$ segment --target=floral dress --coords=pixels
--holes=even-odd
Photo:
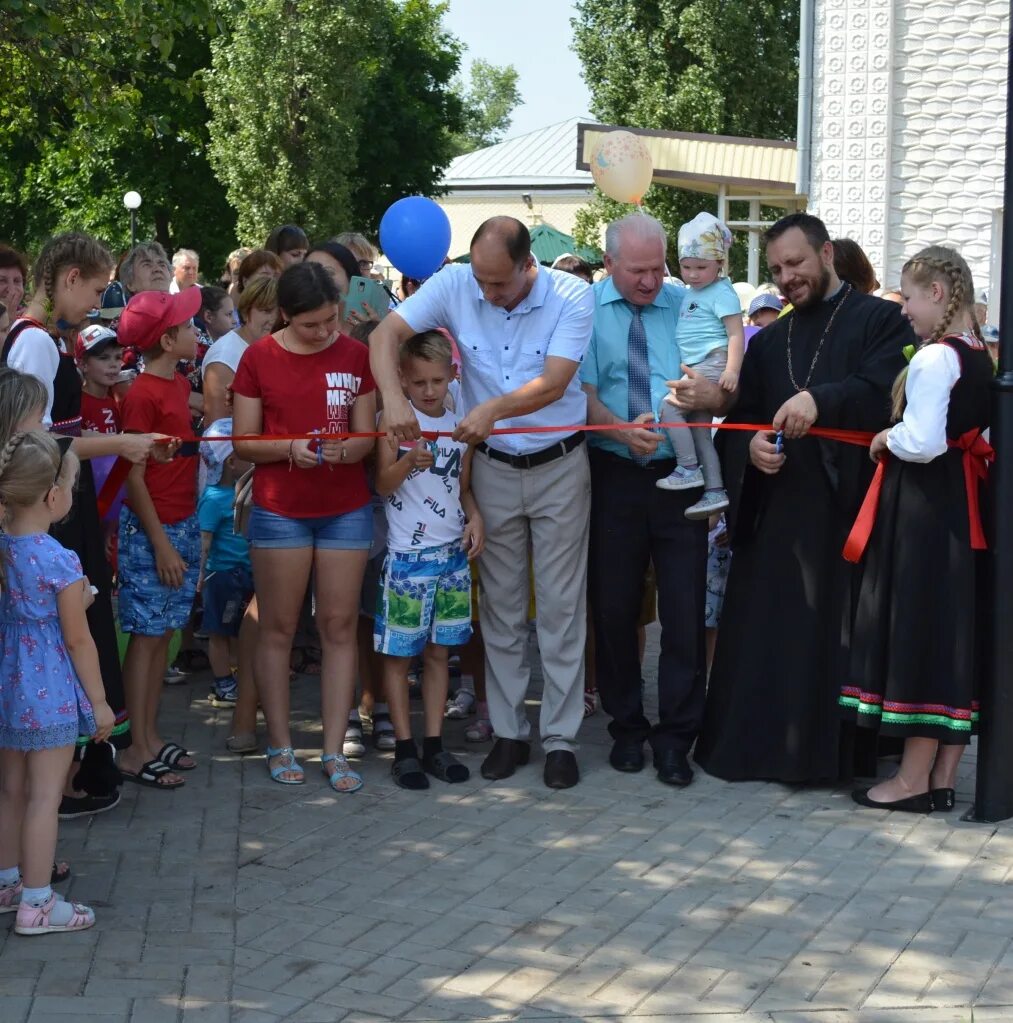
[[[0,748],[27,751],[74,745],[79,735],[92,735],[96,728],[92,707],[82,687],[64,642],[57,606],[57,595],[72,584],[80,587],[83,575],[79,558],[47,534],[16,536],[0,534],[0,555],[3,559],[5,577],[0,595]]]

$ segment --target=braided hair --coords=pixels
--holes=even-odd
[[[923,341],[923,345],[938,343],[947,333],[955,318],[961,312],[969,313],[973,332],[979,341],[983,341],[980,326],[974,313],[974,287],[971,272],[965,260],[955,249],[942,246],[931,246],[922,250],[906,262],[902,269],[902,274],[922,288],[938,282],[949,296],[943,313],[930,336]],[[906,405],[905,388],[908,371],[906,367],[895,381],[892,391],[892,412],[894,421],[900,421]]]
[[[37,260],[33,271],[34,299],[41,302],[46,311],[47,321],[52,315],[52,308],[56,290],[57,280],[61,272],[76,266],[88,278],[111,270],[115,263],[109,251],[91,236],[81,232],[68,232],[56,236],[46,243]]]

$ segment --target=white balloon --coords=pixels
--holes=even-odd
[[[651,182],[653,175],[653,162],[642,137],[625,130],[615,130],[604,136],[593,151],[590,163],[592,176],[599,189],[609,197],[621,202],[640,203]]]

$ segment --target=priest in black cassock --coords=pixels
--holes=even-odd
[[[805,436],[812,425],[875,432],[889,425],[891,385],[905,364],[903,349],[915,339],[899,305],[862,293],[835,275],[832,246],[824,224],[813,216],[795,213],[780,220],[766,234],[766,257],[772,277],[794,309],[752,338],[743,363],[738,389],[730,402],[691,371],[674,387],[686,408],[710,408],[736,423],[771,423],[784,434],[780,450],[774,433],[725,435],[725,479],[733,493],[731,528],[733,552],[702,729],[694,757],[707,772],[727,780],[774,780],[791,783],[832,783],[854,774],[853,726],[844,726],[836,703],[846,668],[858,568],[844,561],[841,552],[875,468],[866,448]]]

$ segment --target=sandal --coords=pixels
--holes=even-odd
[[[343,753],[346,758],[358,759],[365,755],[366,749],[363,738],[363,727],[361,719],[349,717],[343,742]]]
[[[195,761],[189,765],[180,762],[185,758],[192,759],[187,751],[176,743],[168,742],[159,750],[154,759],[159,761],[174,771],[188,771],[195,770],[198,766]]]
[[[225,742],[226,748],[229,752],[240,755],[254,753],[258,751],[257,739],[254,733],[240,733],[236,735],[227,737]]]
[[[393,779],[399,787],[411,790],[420,790],[429,788],[429,781],[423,769],[421,762],[415,757],[410,757],[401,760],[397,760],[393,763],[391,771]]]
[[[585,690],[584,695],[584,710],[583,714],[585,718],[594,715],[598,709],[598,694],[597,690]]]
[[[290,667],[296,674],[319,675],[321,671],[321,652],[315,648],[306,646],[292,647],[290,658]]]
[[[464,733],[464,737],[467,742],[476,743],[486,742],[490,740],[495,736],[493,730],[490,720],[483,718],[479,718],[472,724],[467,727]]]
[[[343,794],[355,792],[363,787],[363,778],[351,768],[345,756],[338,754],[322,754],[321,759],[322,770],[333,790]],[[350,780],[353,784],[343,788],[339,783]],[[333,770],[328,766],[333,764]]]
[[[69,864],[63,861],[58,861],[53,864],[51,876],[51,884],[57,884],[62,883],[69,879],[71,875],[71,869]]]
[[[173,782],[162,783],[160,779],[173,771],[163,762],[155,758],[145,763],[137,773],[132,773],[121,769],[121,773],[125,779],[139,785],[158,789],[171,790],[181,787],[186,783],[183,779]]]
[[[299,785],[304,783],[304,771],[297,761],[292,747],[273,748],[268,746],[266,750],[266,755],[269,773],[273,781],[285,785]],[[286,773],[297,773],[299,777],[292,779],[285,779],[280,776]],[[276,757],[281,758],[281,763],[271,768],[270,760]]]
[[[423,766],[425,771],[440,780],[449,783],[460,783],[466,781],[470,778],[470,770],[449,751],[442,750],[429,757],[424,757]]]
[[[51,920],[52,911],[58,902],[63,902],[62,898],[54,892],[42,906],[33,906],[22,900],[19,906],[14,928],[15,932],[22,935],[34,935],[84,930],[95,924],[95,913],[88,907],[78,903],[70,903],[72,912],[69,920],[62,924],[54,924]]]
[[[382,712],[378,713],[374,712],[373,719],[373,741],[376,749],[382,751],[391,751],[395,749],[396,741],[394,730],[389,714]]]

